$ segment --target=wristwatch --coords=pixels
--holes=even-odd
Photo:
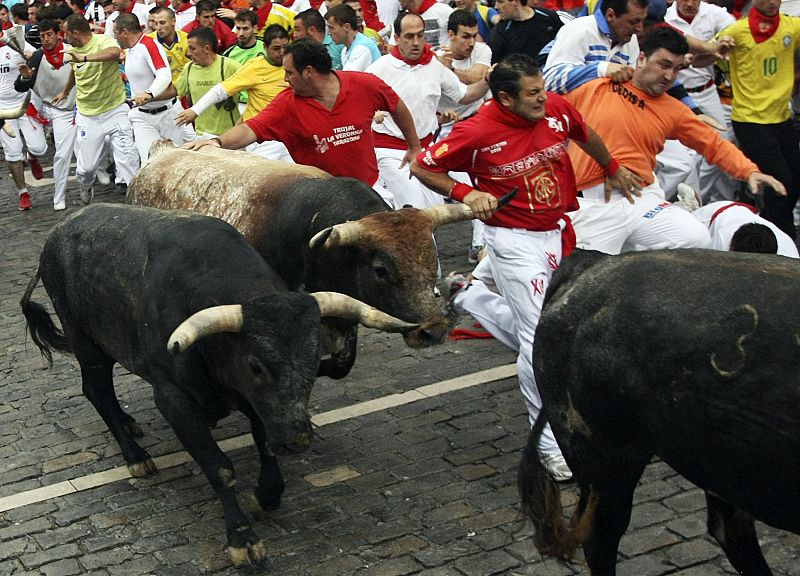
[[[149,95],[151,100],[151,102],[154,98],[154,96],[151,90],[147,89],[149,90],[145,90],[145,94]]]

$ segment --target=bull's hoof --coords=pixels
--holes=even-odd
[[[228,553],[234,565],[239,566],[254,564],[258,564],[264,561],[267,555],[267,548],[263,541],[259,539],[247,542],[243,546],[237,547],[232,545],[228,546]],[[256,535],[250,531],[254,539]]]
[[[152,459],[148,458],[146,461],[126,465],[131,476],[139,478],[144,478],[154,474],[158,471],[157,467]]]
[[[278,490],[272,489],[264,489],[259,486],[255,490],[255,496],[262,510],[268,512],[276,509],[279,507],[283,490],[283,485]]]

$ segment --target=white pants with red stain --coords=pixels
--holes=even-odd
[[[517,327],[517,338],[519,342],[519,351],[517,362],[519,385],[527,406],[531,426],[541,410],[542,404],[534,377],[532,359],[534,334],[540,318],[546,290],[554,272],[558,267],[562,257],[561,238],[561,229],[546,231],[534,231],[486,226],[485,237],[493,277],[499,290],[509,307]],[[548,424],[539,442],[539,451],[544,455],[560,454],[560,450]]]
[[[94,116],[85,116],[78,112],[75,119],[77,130],[75,153],[77,161],[76,178],[82,187],[87,188],[94,183],[96,171],[104,151],[105,137],[109,136],[117,173],[117,182],[130,184],[140,165],[138,153],[134,143],[132,130],[128,114],[130,108],[124,103],[108,111]]]
[[[666,201],[657,181],[643,189],[641,197],[636,197],[634,205],[616,192],[607,204],[604,198],[604,184],[598,185],[583,191],[583,198],[579,198],[580,209],[569,214],[575,229],[578,247],[618,255],[623,249],[630,250],[685,248],[710,248],[710,237],[707,229],[703,226],[686,211]]]

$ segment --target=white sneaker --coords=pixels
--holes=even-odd
[[[110,184],[111,180],[110,176],[105,169],[98,169],[95,173],[96,178],[98,182],[102,185],[106,185]]]
[[[701,205],[700,197],[692,187],[684,183],[680,183],[677,187],[677,195],[678,201],[674,203],[676,205],[690,212],[697,210]]]
[[[55,203],[54,204],[54,211],[62,211],[66,209],[66,202],[62,200],[62,201]]]
[[[562,454],[558,453],[559,454],[545,455],[540,455],[540,460],[547,471],[553,478],[557,482],[562,482],[570,480],[572,477],[572,473],[565,460]]]

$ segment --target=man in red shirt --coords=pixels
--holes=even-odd
[[[469,205],[475,215],[485,221],[487,252],[495,282],[512,310],[517,326],[520,348],[517,364],[520,387],[525,398],[531,423],[535,421],[541,409],[541,400],[535,383],[532,364],[533,337],[541,312],[547,286],[562,257],[570,254],[576,242],[566,212],[577,208],[577,191],[571,163],[566,151],[568,142],[572,140],[604,168],[609,189],[618,189],[629,197],[639,186],[638,177],[612,159],[601,139],[585,123],[580,113],[560,96],[546,93],[542,76],[534,60],[526,55],[514,53],[496,66],[489,79],[492,100],[470,119],[456,124],[450,136],[426,149],[412,165],[412,173],[433,190]],[[568,480],[571,474],[548,425],[539,443],[540,459],[556,480]],[[520,190],[508,206],[496,213],[498,198],[514,188]],[[459,183],[448,175],[449,171],[468,172],[475,187]]]
[[[421,149],[409,110],[392,89],[381,80],[369,74],[358,72],[333,72],[330,55],[322,44],[303,39],[288,45],[282,58],[286,81],[292,87],[277,96],[271,104],[254,117],[224,133],[218,138],[190,143],[184,148],[197,149],[208,144],[228,149],[240,149],[256,141],[277,140],[283,142],[297,163],[315,166],[335,176],[348,176],[356,178],[374,187],[378,177],[378,171],[371,126],[374,113],[379,110],[388,111],[401,130],[409,147],[405,161],[411,161]]]
[[[220,54],[230,47],[237,43],[237,37],[227,25],[223,21],[216,17],[216,8],[214,4],[208,0],[202,0],[195,5],[196,9],[196,19],[181,29],[187,34],[202,26],[211,29],[214,33],[217,40],[217,47],[216,52]]]

